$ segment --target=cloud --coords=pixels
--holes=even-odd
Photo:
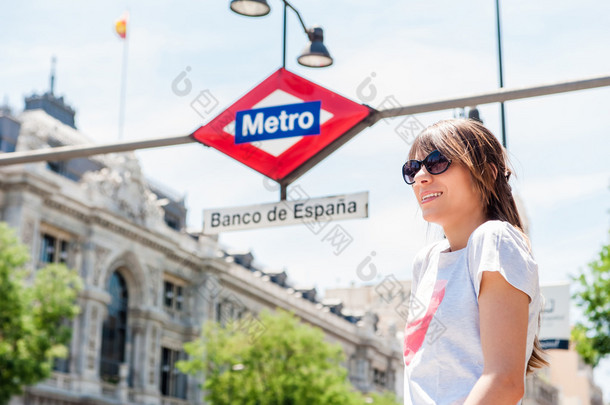
[[[520,187],[523,199],[527,201],[528,205],[531,209],[547,209],[554,206],[558,207],[572,203],[576,203],[585,201],[589,199],[598,197],[607,199],[609,191],[610,181],[610,174],[607,172],[599,172],[597,173],[592,173],[573,175],[562,175],[554,177],[533,178],[526,181]]]

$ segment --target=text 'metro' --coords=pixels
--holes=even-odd
[[[321,101],[308,102],[284,105],[239,111],[236,113],[235,128],[235,144],[265,140],[310,135],[320,135],[320,121]]]

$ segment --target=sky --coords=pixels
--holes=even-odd
[[[79,2],[54,0],[12,2],[3,8],[0,42],[0,97],[18,112],[23,109],[23,96],[48,91],[51,56],[57,57],[55,91],[77,110],[76,126],[95,143],[118,141],[121,70],[125,43],[114,33],[114,22],[129,9],[124,141],[188,134],[204,125],[282,65],[282,2],[269,0],[273,11],[263,18],[246,18],[229,11],[229,1],[113,1]],[[305,68],[295,62],[306,41],[295,14],[288,11],[287,69],[355,101],[378,107],[389,101],[407,105],[491,91],[499,87],[494,1],[396,1],[380,3],[360,0],[294,1],[307,26],[321,25],[334,65],[323,69]],[[583,271],[609,241],[610,217],[609,114],[610,88],[603,88],[507,102],[505,106],[508,150],[515,174],[511,179],[513,190],[524,204],[542,285],[563,281]],[[389,276],[409,280],[411,261],[417,251],[440,236],[439,228],[423,221],[410,187],[403,182],[400,171],[410,145],[394,131],[403,118],[384,120],[365,130],[297,180],[288,193],[318,197],[369,191],[369,218],[337,222],[352,241],[339,255],[322,232],[315,234],[303,225],[224,233],[218,239],[225,248],[252,252],[260,268],[287,271],[294,285],[315,286],[321,295],[328,288],[365,284],[356,271],[367,259],[376,266],[376,277],[367,283],[377,283]],[[501,3],[501,13],[505,87],[529,86],[610,74],[609,2],[601,1],[514,1]],[[144,174],[186,197],[189,229],[201,230],[203,209],[278,202],[279,188],[260,174],[213,149],[196,144],[137,151]],[[485,125],[500,137],[499,104],[478,106]],[[412,116],[424,126],[460,114],[455,109]],[[205,90],[218,102],[209,113],[198,112],[190,105]],[[610,381],[609,360],[596,370],[596,381]],[[610,399],[610,383],[605,383],[605,397]]]

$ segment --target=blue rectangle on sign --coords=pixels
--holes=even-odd
[[[236,114],[235,125],[235,143],[237,144],[265,140],[299,136],[320,134],[320,121],[321,101],[314,101],[301,103],[284,105],[255,109],[239,111]]]

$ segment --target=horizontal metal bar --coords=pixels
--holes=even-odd
[[[132,141],[127,141],[97,145],[79,145],[63,146],[44,149],[33,150],[0,154],[0,166],[14,164],[30,163],[40,161],[57,161],[108,153],[113,153],[137,150],[142,149],[176,145],[191,143],[196,141],[189,135],[179,135],[181,136]]]
[[[428,102],[419,104],[388,109],[379,111],[381,118],[385,118],[437,111],[507,101],[568,92],[580,90],[610,86],[610,76],[600,76],[575,81],[561,82],[531,87],[515,88],[511,89],[507,88],[500,89],[490,92],[452,99]]]
[[[436,101],[372,112],[368,119],[369,125],[373,125],[377,120],[385,118],[458,108],[485,104],[540,96],[610,86],[610,76],[601,76],[573,81],[556,83],[538,86],[512,89],[505,88],[485,93],[452,99]],[[41,161],[58,161],[100,154],[122,152],[141,149],[186,144],[196,141],[189,135],[181,135],[172,137],[133,141],[127,141],[97,145],[78,145],[57,147],[44,149],[0,154],[0,166]],[[293,181],[305,172],[298,169],[287,182]],[[355,133],[363,129],[360,124]]]

